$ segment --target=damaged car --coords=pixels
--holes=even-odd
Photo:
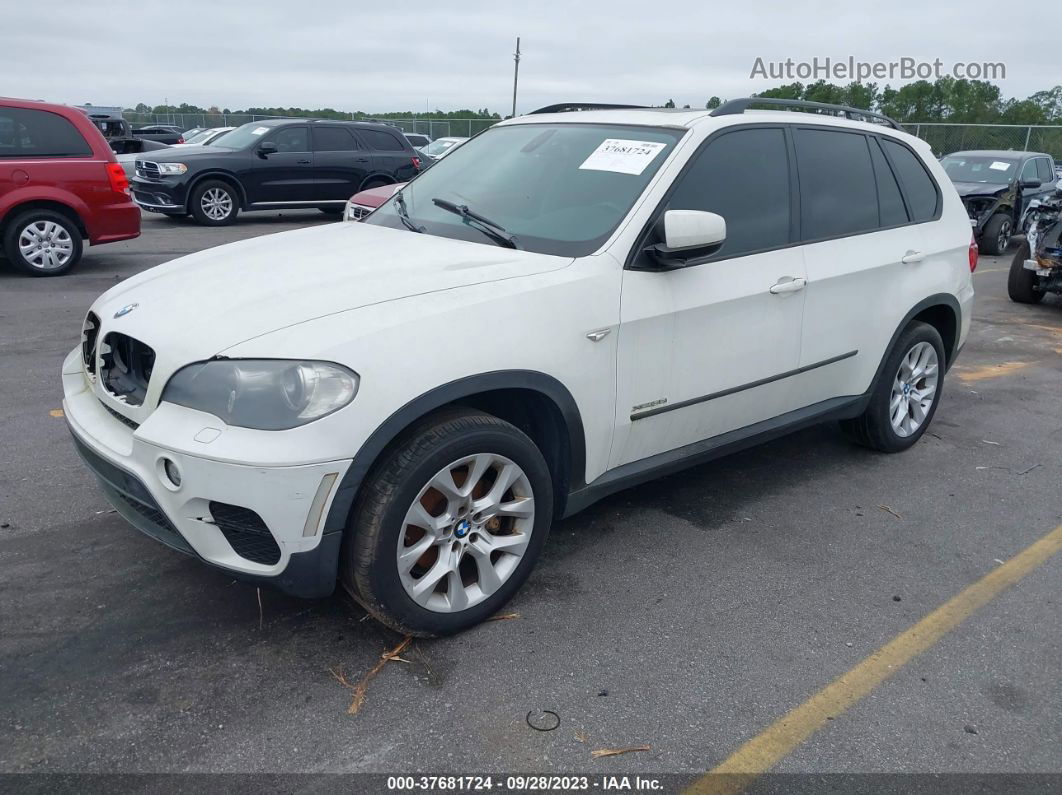
[[[1014,302],[1035,304],[1040,302],[1046,293],[1062,294],[1062,191],[1056,191],[1052,197],[1044,200],[1034,200],[1029,208],[1024,229],[1026,237],[1013,258],[1008,277],[1008,295]]]
[[[1044,153],[992,150],[958,152],[945,156],[940,162],[956,189],[966,208],[981,254],[1000,255],[1004,253],[1012,236],[1020,227],[1023,214],[1033,200],[1050,196],[1056,189],[1058,182],[1052,157]]]

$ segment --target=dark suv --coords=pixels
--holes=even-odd
[[[1052,157],[1045,153],[1002,150],[979,150],[952,153],[942,158],[940,162],[951,179],[965,206],[981,253],[1000,256],[1006,249],[1012,235],[1021,231],[1021,221],[1032,200],[1053,195],[1059,184]]]
[[[217,226],[232,223],[239,211],[315,207],[327,213],[341,214],[349,197],[360,190],[411,179],[420,170],[420,158],[399,130],[380,124],[318,120],[284,119],[249,123],[226,134],[207,147],[190,147],[154,152],[137,159],[132,188],[135,201],[144,209],[173,216],[191,215],[201,224]]]

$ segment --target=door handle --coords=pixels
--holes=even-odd
[[[920,251],[908,250],[901,258],[901,262],[904,264],[920,263],[924,258],[924,254]]]
[[[796,292],[805,288],[807,282],[805,278],[799,277],[782,277],[778,282],[771,286],[769,292],[772,294],[782,294]]]
[[[296,161],[297,164],[311,164],[312,161],[309,159],[301,159]]]
[[[369,162],[369,158],[367,157],[356,157],[358,158],[354,158],[354,162],[365,163]]]

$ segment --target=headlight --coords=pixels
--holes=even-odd
[[[158,163],[159,170],[161,175],[178,175],[186,173],[188,171],[186,164],[180,163]]]
[[[337,364],[313,361],[229,359],[201,362],[186,366],[173,375],[163,391],[162,400],[213,414],[229,425],[264,430],[286,430],[306,424],[334,412],[350,403],[358,391],[359,379],[357,374]]]

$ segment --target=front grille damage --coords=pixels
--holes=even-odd
[[[112,331],[105,336],[100,357],[102,382],[107,391],[127,404],[133,406],[141,406],[145,398],[155,360],[155,353],[151,347],[129,336]]]
[[[266,525],[259,515],[247,508],[219,502],[211,501],[208,507],[214,522],[236,553],[247,560],[267,565],[272,565],[278,562],[281,556],[280,548]]]

